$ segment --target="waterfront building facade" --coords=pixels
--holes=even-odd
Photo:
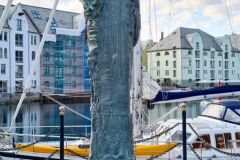
[[[87,77],[88,69],[85,62],[88,52],[85,35],[80,28],[81,20],[82,22],[82,14],[57,10],[53,19],[49,33],[41,55],[41,60],[38,62],[37,67],[32,80],[31,92],[39,93],[41,91],[51,93],[71,93],[88,91],[90,86],[89,81],[89,77]],[[0,38],[0,93],[15,93],[22,92],[30,71],[31,67],[36,55],[37,48],[39,44],[50,14],[51,9],[19,4],[11,7],[11,11],[6,22]],[[0,16],[4,7],[5,6],[0,6]]]
[[[195,82],[200,81],[213,81],[211,82],[222,80],[240,80],[240,74],[239,70],[240,64],[240,50],[234,46],[233,42],[230,36],[226,35],[222,37],[214,37],[207,33],[199,29],[185,28],[181,27],[171,32],[167,37],[162,39],[156,44],[148,50],[148,71],[153,79],[154,79],[163,85],[171,85],[178,84],[186,86],[192,86]]]

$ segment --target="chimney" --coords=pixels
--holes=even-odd
[[[161,39],[160,40],[164,39],[164,32],[161,32]]]

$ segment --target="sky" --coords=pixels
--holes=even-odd
[[[222,36],[226,34],[231,34],[232,32],[240,34],[240,13],[238,10],[240,7],[240,0],[140,0],[141,10],[141,40],[145,40],[152,39],[155,41],[159,40],[161,32],[164,32],[164,36],[166,36],[174,30],[179,27],[183,27],[198,28],[214,36]],[[60,2],[57,9],[76,12],[83,13],[83,8],[79,0],[60,0]],[[49,8],[53,5],[53,0],[14,0],[14,4],[20,3],[32,5]],[[1,0],[0,4],[5,5],[8,0]],[[226,6],[227,6],[229,15],[227,13]],[[229,18],[230,20],[232,25],[230,25]]]

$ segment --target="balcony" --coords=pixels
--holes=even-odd
[[[56,60],[55,63],[55,65],[59,66],[63,66],[64,65],[64,61],[62,60]]]

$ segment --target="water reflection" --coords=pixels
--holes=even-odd
[[[24,104],[21,109],[16,119],[16,124],[13,129],[12,133],[43,135],[47,134],[54,129],[54,126],[59,126],[59,105],[53,104],[28,103],[30,104]],[[15,111],[16,105],[6,105],[0,107],[0,125],[6,127],[10,127],[12,117]],[[64,122],[65,126],[69,126],[90,125],[90,121],[83,118],[65,109],[65,118]],[[90,117],[90,103],[76,103],[74,104],[66,104],[67,106],[84,115]],[[75,136],[88,135],[90,132],[90,128],[70,127],[72,128],[65,128],[65,136]],[[34,139],[31,137],[25,136],[23,137],[15,137],[17,141],[21,141],[28,142]],[[54,133],[54,135],[59,135],[59,130],[57,129]],[[49,126],[49,128],[43,127],[38,126]]]

